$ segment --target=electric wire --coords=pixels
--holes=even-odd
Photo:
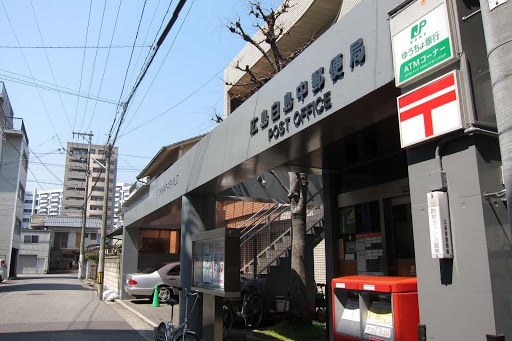
[[[159,0],[155,8],[154,12],[147,30],[143,40],[144,44],[146,44],[147,38],[151,29],[152,26],[157,12],[159,7],[160,1],[161,0]],[[142,53],[142,49],[140,49],[135,62],[134,65],[138,65],[140,57]],[[134,66],[130,75],[129,82],[127,83],[131,83],[135,72],[135,68]],[[146,63],[149,53],[148,53],[142,65]],[[164,20],[167,14],[167,12],[166,12],[163,17],[162,21]],[[161,28],[162,27],[160,27],[157,32],[159,32]],[[172,2],[172,0],[171,0],[171,4]]]
[[[46,165],[46,164],[42,162],[38,155],[37,155],[29,148],[30,153],[34,155],[45,168],[50,174],[54,176],[57,180],[58,181],[64,186],[64,184],[61,179],[54,174]]]
[[[89,28],[91,16],[92,4],[92,0],[90,0],[88,19],[86,31],[85,42],[84,46],[87,46]],[[82,82],[84,67],[85,61],[86,49],[84,49],[81,69],[79,87],[79,94],[81,91]],[[78,97],[77,102],[75,114],[75,117],[72,130],[75,131],[76,122],[78,113],[78,109],[80,100]]]
[[[85,94],[81,94],[76,92],[72,89],[64,87],[37,79],[32,79],[32,81],[24,80],[24,79],[11,76],[0,73],[0,80],[7,80],[16,83],[20,84],[34,87],[42,89],[79,97],[88,98],[95,101],[102,102],[110,104],[116,104],[118,103],[111,100],[97,97],[89,97]],[[26,78],[31,78],[26,76],[12,72],[6,70],[0,69],[0,71],[6,72],[15,75]],[[34,83],[36,82],[49,84],[52,86],[47,86],[40,84]]]
[[[186,101],[201,90],[203,88],[207,85],[221,73],[226,68],[223,68],[214,75],[198,88],[185,97],[180,101],[161,113],[147,121],[143,123],[128,131],[123,131],[123,133],[118,137],[122,137],[136,130],[137,130],[150,123],[177,107]]]
[[[55,133],[60,143],[62,147],[62,142],[58,134],[54,124],[48,112],[48,110],[40,92],[38,88],[37,90],[38,94],[42,103],[44,110]],[[18,45],[20,45],[20,43],[18,39],[15,31],[6,9],[2,0],[0,0],[0,2],[5,13],[11,29],[15,39]],[[30,75],[30,79],[34,80],[34,78],[29,64],[24,53],[23,54],[23,50],[20,50]]]
[[[99,45],[95,46],[42,46],[12,46],[0,45],[0,48],[9,49],[110,49],[133,48],[151,48],[153,45],[119,45],[103,46]]]
[[[121,103],[121,100],[124,92],[124,88],[125,88],[129,70],[131,65],[131,63],[133,56],[134,49],[132,49],[129,60],[122,86],[120,95],[119,99],[119,103]],[[138,38],[138,36],[143,18],[147,0],[145,0],[144,3],[142,10],[137,28],[133,45],[135,45]]]
[[[30,3],[36,24],[42,44],[45,45],[42,33],[40,29],[39,22],[38,22],[36,13],[33,4],[32,0],[30,2]],[[45,54],[53,81],[55,84],[57,83],[49,57],[47,52],[45,48],[44,50]],[[59,92],[59,97],[62,108],[70,128],[71,128],[71,123],[68,114],[66,110],[61,96]]]
[[[138,86],[144,77],[158,50],[160,46],[163,41],[162,36],[165,39],[164,33],[166,36],[170,29],[176,20],[178,16],[179,12],[184,5],[187,0],[181,0],[177,6],[169,23],[160,37],[156,45],[154,52],[151,56],[147,63],[148,67],[144,69],[139,77],[140,81],[135,85]],[[183,25],[188,17],[189,13],[195,2],[194,0],[188,10],[183,21],[180,26],[176,34],[174,39],[169,48],[161,64],[147,90],[140,102],[135,112],[132,116],[125,129],[125,131],[137,113],[153,84],[170,52],[180,32]],[[120,126],[119,124],[118,133]]]
[[[96,49],[95,52],[92,70],[91,72],[91,76],[89,84],[89,88],[87,92],[87,93],[89,97],[91,93],[91,89],[94,77],[95,70],[97,57],[98,55],[98,49]],[[101,36],[102,31],[105,12],[106,4],[106,0],[104,0],[104,4],[103,9],[98,36],[97,44],[99,44]],[[90,100],[86,100],[86,102],[79,131],[82,131],[82,129],[87,112],[88,105]]]
[[[23,157],[22,154],[22,152],[8,139],[5,140],[16,150],[16,151],[18,155],[18,158],[12,161],[8,162],[2,164],[2,166],[12,163],[16,162],[19,163],[21,158]],[[32,174],[34,178],[40,186],[42,190],[43,188],[39,182],[39,181],[35,175],[32,171],[29,166],[29,161],[27,158],[27,170]],[[13,184],[9,182],[6,177],[2,175],[2,177],[12,185]],[[17,186],[14,186],[14,188],[17,188]],[[12,178],[16,180],[18,179]],[[1,171],[0,173],[1,175]]]
[[[98,97],[101,91],[102,87],[102,86],[106,72],[106,70],[109,60],[111,49],[109,49],[107,53],[107,55],[100,84],[98,88],[97,97]],[[115,21],[110,42],[110,46],[113,46],[112,45],[116,30],[121,6],[121,0],[119,1],[119,5],[118,7]],[[96,111],[97,103],[97,101],[94,106],[88,126],[86,130],[89,130]],[[114,104],[118,105],[118,101]]]

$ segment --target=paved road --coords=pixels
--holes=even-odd
[[[0,283],[0,340],[106,340],[110,341],[119,340],[130,340],[141,341],[154,339],[154,333],[151,326],[141,320],[118,304],[100,301],[96,297],[96,292],[72,275],[46,275],[42,276],[26,276]]]

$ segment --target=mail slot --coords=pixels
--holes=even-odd
[[[417,327],[419,323],[419,314],[417,288],[417,278],[412,277],[371,276],[362,275],[333,278],[331,283],[333,308],[332,313],[332,321],[334,341],[356,341],[360,340],[379,341],[418,341]]]

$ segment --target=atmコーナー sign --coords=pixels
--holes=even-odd
[[[422,1],[417,1],[409,5],[412,7],[406,9],[392,18],[391,32],[392,36],[392,44],[395,78],[396,87],[400,87],[406,85],[419,78],[455,59],[453,50],[452,35],[450,27],[450,21],[446,2],[442,1],[435,7],[424,5]],[[419,17],[411,17],[411,10],[416,10],[417,13],[427,12]]]

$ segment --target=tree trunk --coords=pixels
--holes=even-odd
[[[293,320],[297,320],[303,323],[311,324],[314,314],[314,302],[311,301],[307,289],[309,287],[306,272],[306,207],[307,198],[308,176],[306,173],[301,173],[289,172],[290,182],[290,190],[289,194],[291,214],[291,231],[292,237],[290,287],[290,308],[289,312],[290,316]]]

